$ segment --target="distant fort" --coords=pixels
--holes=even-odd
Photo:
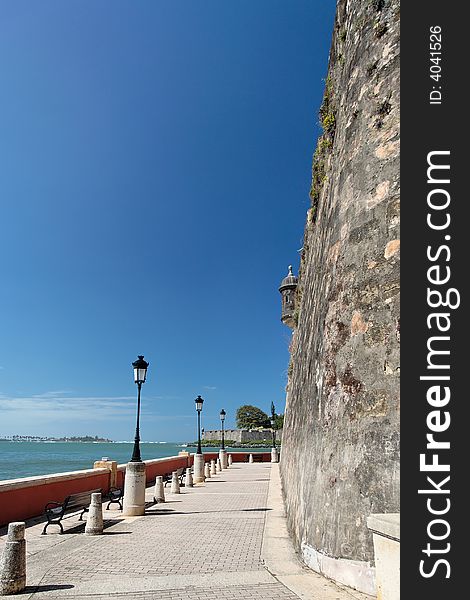
[[[239,443],[243,443],[267,441],[272,441],[272,429],[255,429],[251,430],[245,429],[238,429],[232,430],[228,429],[224,430],[225,440]],[[205,441],[218,441],[222,439],[222,430],[204,430],[202,433],[202,439]],[[282,434],[282,430],[278,430],[276,433],[276,440],[280,442]]]

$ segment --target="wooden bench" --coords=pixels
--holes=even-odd
[[[45,507],[45,515],[48,521],[44,527],[41,535],[46,535],[47,527],[52,524],[56,524],[59,525],[61,535],[63,532],[63,528],[61,521],[66,512],[76,511],[81,509],[79,520],[82,521],[83,514],[88,511],[88,508],[91,501],[91,494],[96,493],[101,493],[102,489],[97,489],[70,495],[65,498],[63,502],[49,502]]]

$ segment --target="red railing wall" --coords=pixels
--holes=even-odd
[[[109,469],[92,469],[81,472],[83,475],[78,476],[78,472],[58,475],[23,479],[16,483],[0,484],[0,526],[15,521],[20,521],[43,514],[45,505],[49,502],[56,501],[60,503],[67,495],[95,489],[102,489],[103,495],[109,491]]]
[[[68,495],[94,489],[102,489],[103,496],[108,493],[110,485],[110,472],[106,467],[68,473],[43,476],[0,482],[0,526],[15,521],[22,521],[43,514],[45,505],[50,501],[62,502]],[[152,483],[158,475],[163,475],[181,468],[185,468],[193,464],[193,455],[150,460],[146,462],[146,483]],[[271,456],[269,452],[230,452],[233,462],[248,462],[249,454],[262,455],[263,462],[270,462]],[[118,465],[116,486],[123,487],[125,465]],[[218,453],[212,452],[204,452],[205,462],[218,458]]]

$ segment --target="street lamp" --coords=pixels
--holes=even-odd
[[[135,437],[132,457],[126,467],[124,484],[123,507],[123,514],[126,516],[141,516],[145,514],[146,465],[142,461],[140,451],[140,430],[139,432],[140,415],[141,386],[146,380],[147,370],[149,363],[145,361],[143,355],[139,355],[137,360],[132,363],[134,371],[134,381],[138,387],[137,416]]]
[[[226,415],[226,413],[224,409],[223,408],[220,412],[220,417],[222,429],[222,444],[221,449],[223,450],[225,449],[224,430],[224,423]]]
[[[195,399],[195,403],[198,417],[197,416],[198,432],[198,442],[197,451],[194,457],[193,467],[194,471],[193,482],[196,484],[203,483],[205,479],[204,474],[204,457],[202,453],[201,444],[201,437],[200,416],[203,406],[204,399],[200,395]]]
[[[228,466],[227,453],[225,449],[225,437],[224,424],[226,413],[223,408],[220,412],[220,417],[222,429],[222,444],[219,450],[219,458],[222,469],[227,469]]]
[[[276,442],[275,425],[276,425],[275,418],[275,413],[273,409],[272,414],[272,415],[270,419],[271,428],[272,432],[272,441],[271,458],[271,462],[276,464],[279,460],[279,458],[276,446]]]
[[[137,360],[132,363],[134,371],[134,380],[138,387],[137,418],[133,452],[132,457],[130,462],[142,462],[140,451],[140,433],[139,429],[140,419],[141,387],[146,380],[147,370],[149,363],[145,361],[143,355],[139,355]]]
[[[275,433],[275,421],[274,417],[271,417],[270,419],[272,434],[272,447],[276,448]]]
[[[195,401],[198,418],[198,441],[197,454],[202,454],[201,445],[201,435],[200,420],[200,416],[202,409],[204,400],[203,399],[199,394]]]

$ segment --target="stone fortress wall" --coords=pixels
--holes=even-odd
[[[289,366],[281,464],[281,472],[289,529],[300,554],[310,567],[332,578],[372,594],[374,590],[372,534],[365,523],[369,514],[399,512],[399,115],[399,4],[397,0],[338,0],[324,99],[320,115],[324,131],[315,153],[312,172],[311,207],[307,215],[296,299],[296,314]]]
[[[238,429],[235,430],[229,429],[224,431],[225,439],[240,443],[244,443],[267,440],[272,440],[272,434],[271,429],[252,430]],[[201,437],[204,441],[215,440],[221,440],[222,434],[222,430],[204,430]],[[282,430],[278,430],[276,433],[276,440],[280,440],[282,435]]]

